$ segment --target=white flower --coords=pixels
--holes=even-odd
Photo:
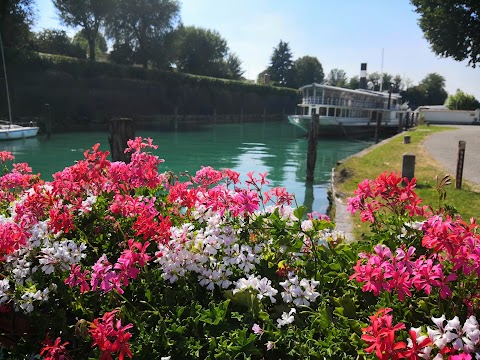
[[[294,319],[293,313],[294,314],[296,313],[296,309],[294,308],[293,308],[288,312],[290,313],[283,312],[281,318],[277,319],[277,327],[280,328],[286,325],[293,323]]]

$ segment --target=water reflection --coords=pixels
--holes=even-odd
[[[328,207],[327,192],[331,169],[337,161],[363,149],[368,144],[354,143],[344,140],[321,140],[318,147],[317,162],[314,182],[305,184],[307,139],[299,135],[292,125],[286,122],[267,122],[236,124],[220,124],[193,131],[138,131],[136,136],[151,137],[159,147],[154,153],[166,161],[160,165],[160,170],[171,170],[177,173],[187,171],[194,174],[201,166],[211,166],[217,169],[230,168],[242,174],[242,179],[246,179],[246,174],[251,171],[263,173],[268,172],[268,178],[273,186],[285,187],[289,192],[295,193],[298,205],[305,204],[308,208],[324,213]],[[0,149],[13,152],[17,162],[28,162],[35,172],[40,172],[45,180],[50,180],[52,173],[57,172],[83,158],[83,151],[100,142],[102,150],[108,150],[108,133],[93,133],[53,134],[50,140],[46,140],[41,137],[0,142]]]

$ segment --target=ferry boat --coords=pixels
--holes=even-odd
[[[313,111],[319,115],[319,136],[366,136],[374,133],[378,120],[380,127],[380,131],[397,131],[408,114],[410,110],[407,103],[402,103],[401,95],[397,93],[376,91],[365,89],[359,89],[355,90],[314,83],[300,88],[303,96],[302,101],[298,106],[300,110],[298,115],[288,115],[289,122],[308,132]]]

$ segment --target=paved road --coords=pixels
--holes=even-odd
[[[425,148],[430,154],[434,158],[442,164],[450,173],[455,178],[458,153],[458,145],[460,140],[466,141],[466,145],[463,174],[463,179],[480,185],[480,126],[472,125],[467,125],[459,126],[455,125],[456,129],[433,134],[428,137],[424,143]]]

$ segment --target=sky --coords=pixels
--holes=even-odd
[[[182,0],[181,5],[181,20],[185,26],[193,25],[218,31],[227,42],[230,51],[240,56],[246,79],[256,79],[258,74],[267,68],[274,49],[281,40],[289,44],[294,60],[305,55],[317,57],[323,67],[325,74],[335,68],[344,70],[348,77],[360,75],[360,63],[367,63],[367,72],[385,72],[409,79],[412,85],[416,85],[430,73],[436,73],[446,78],[446,89],[449,94],[454,94],[458,88],[480,100],[480,66],[473,68],[467,66],[467,61],[459,62],[449,58],[440,58],[431,51],[430,47],[417,23],[419,17],[408,0],[244,0],[240,1],[226,0]],[[46,28],[66,29],[71,36],[75,30],[63,28],[50,0],[37,0],[37,19],[34,29],[36,31]]]

